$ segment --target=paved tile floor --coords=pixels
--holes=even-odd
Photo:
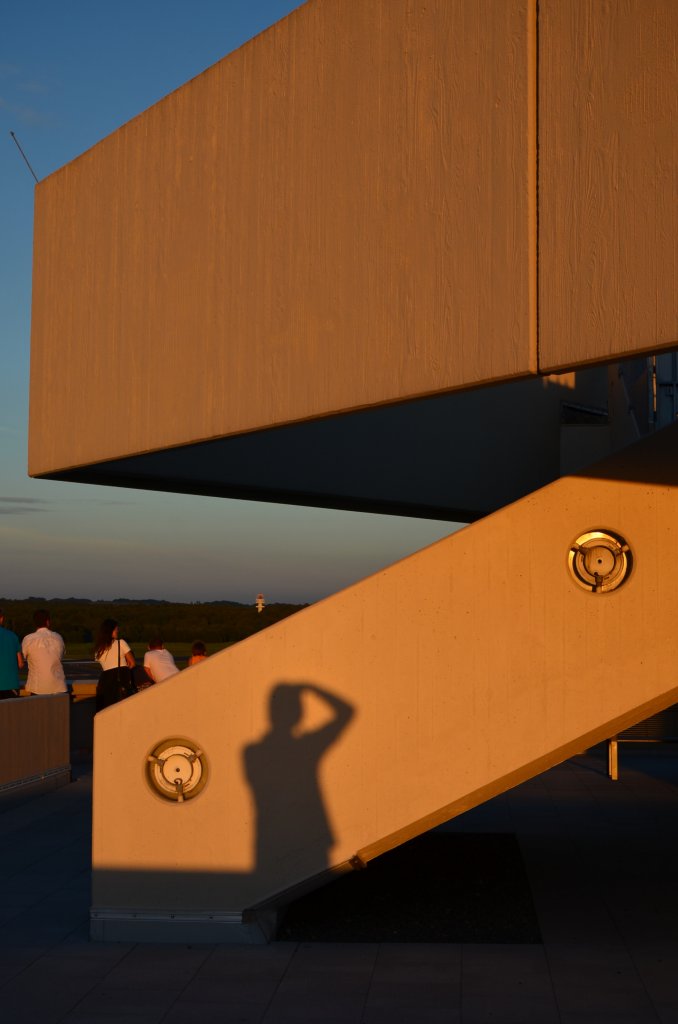
[[[274,943],[266,947],[103,944],[88,942],[90,775],[85,767],[71,786],[0,811],[0,1021],[15,1024],[212,1024],[305,1024],[608,1024],[678,1024],[678,748],[639,746],[621,748],[621,780],[612,783],[606,776],[603,749],[573,759],[450,823],[449,830],[516,833],[522,850],[543,937],[542,945]]]

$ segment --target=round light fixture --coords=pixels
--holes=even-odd
[[[606,530],[592,530],[578,536],[570,547],[568,554],[568,568],[575,582],[583,589],[589,592],[599,594],[616,590],[628,577],[632,568],[632,555],[628,544],[620,535]]]
[[[164,798],[180,803],[197,795],[205,786],[207,779],[207,763],[204,753],[197,745],[186,739],[172,738],[157,744],[147,758],[146,767],[148,781],[152,790]]]

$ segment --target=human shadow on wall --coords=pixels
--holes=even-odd
[[[273,884],[278,877],[304,878],[321,872],[329,866],[329,854],[334,841],[330,817],[322,795],[319,776],[320,761],[350,722],[354,714],[352,705],[315,684],[281,682],[274,687],[269,698],[269,728],[260,739],[246,746],[243,751],[244,772],[252,793],[255,809],[255,874]],[[304,728],[304,695],[314,695],[331,714],[331,718],[316,728]]]

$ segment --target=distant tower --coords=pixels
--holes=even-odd
[[[258,612],[261,613],[265,606],[265,600],[263,594],[259,593],[256,598],[256,607]]]

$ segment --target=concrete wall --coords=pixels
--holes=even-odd
[[[534,0],[431,0],[425,5],[396,0],[312,0],[36,186],[29,471],[35,475],[88,463],[532,372],[536,370]]]
[[[29,472],[89,481],[153,486],[348,507],[417,506],[406,485],[394,496],[388,483],[365,495],[350,481],[335,490],[287,475],[281,484],[264,479],[272,460],[266,444],[254,441],[255,484],[237,473],[228,450],[214,453],[212,474],[189,480],[171,455],[175,448],[286,424],[311,425],[318,418],[495,381],[507,380],[678,345],[678,163],[676,149],[678,6],[671,0],[547,0],[477,0],[432,0],[424,6],[397,0],[312,0],[38,185],[36,195]],[[421,513],[462,518],[500,505],[518,494],[500,486],[492,496],[420,498]],[[517,442],[506,469],[544,484],[542,453]],[[112,462],[165,452],[161,474],[140,461],[131,469]],[[351,430],[338,434],[337,462],[352,459]],[[369,474],[389,459],[387,443],[370,457]],[[304,433],[303,445],[322,448],[326,439]],[[529,410],[544,437],[539,400]],[[423,404],[418,410],[423,434],[431,417]],[[160,416],[155,395],[172,414]]]
[[[0,706],[0,798],[28,788],[49,787],[70,781],[70,735],[69,720],[70,704],[68,696],[59,694],[2,700]]]
[[[187,921],[214,927],[255,904],[358,856],[364,861],[670,704],[678,699],[674,639],[678,602],[674,568],[678,514],[678,427],[670,428],[599,465],[589,475],[565,478],[152,689],[96,716],[93,837],[95,934],[102,938],[138,935],[145,914],[150,937],[178,936]],[[601,527],[619,532],[629,543],[635,564],[629,580],[614,593],[595,595],[579,589],[567,571],[568,550],[579,533]],[[185,737],[204,751],[210,772],[206,788],[192,800],[172,804],[152,792],[145,779],[147,756],[157,743],[169,737]],[[330,704],[313,689],[303,690],[304,716],[297,729],[269,728],[269,700],[281,685],[311,684],[329,695]],[[352,718],[324,749],[312,730],[336,714],[333,699],[351,707]]]
[[[673,0],[539,0],[539,364],[545,371],[657,349],[678,342],[678,139],[675,128],[678,118],[678,4]]]

